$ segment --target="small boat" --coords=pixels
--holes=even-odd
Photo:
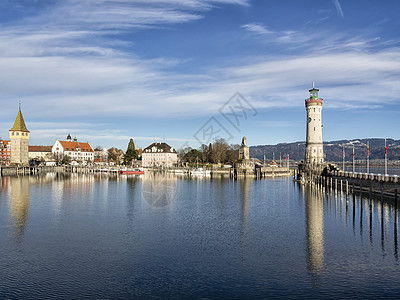
[[[143,168],[136,168],[132,170],[124,169],[126,170],[119,170],[118,173],[124,175],[143,175],[144,173],[144,172]]]
[[[208,170],[202,168],[198,168],[190,171],[190,175],[197,176],[210,176],[212,171]]]

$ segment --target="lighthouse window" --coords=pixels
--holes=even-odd
[[[314,130],[315,132],[315,128],[314,126]]]
[[[314,111],[315,113],[315,109],[314,107]]]

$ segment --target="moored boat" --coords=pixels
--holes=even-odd
[[[211,172],[212,171],[201,168],[195,168],[197,169],[190,170],[190,175],[197,176],[210,176],[211,174]]]
[[[141,168],[136,168],[131,170],[127,169],[123,170],[119,170],[118,173],[124,175],[142,175],[144,174],[144,170]]]

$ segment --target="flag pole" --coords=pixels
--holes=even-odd
[[[344,144],[343,147],[343,172],[345,172],[345,153]]]
[[[290,169],[289,160],[289,153],[287,156],[287,169],[289,170]]]
[[[387,175],[387,151],[388,149],[386,141],[386,136],[385,139],[385,175]]]
[[[367,174],[369,174],[369,141],[367,141]]]

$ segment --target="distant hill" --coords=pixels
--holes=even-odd
[[[384,159],[385,155],[385,140],[381,138],[375,138],[373,139],[366,139],[344,140],[324,142],[324,152],[326,156],[326,161],[338,162],[342,161],[343,153],[343,144],[345,148],[346,161],[351,161],[353,145],[355,149],[355,156],[356,160],[365,160],[367,155],[367,142],[369,142],[370,150],[370,160],[380,159]],[[275,145],[268,145],[250,146],[250,156],[254,158],[263,159],[265,153],[266,160],[271,160],[274,152],[275,156],[275,160],[279,160],[280,153],[284,160],[285,155],[289,154],[290,159],[298,161],[304,160],[305,150],[305,142],[295,142],[291,143],[282,143]],[[388,153],[388,160],[400,160],[400,140],[387,139]]]

